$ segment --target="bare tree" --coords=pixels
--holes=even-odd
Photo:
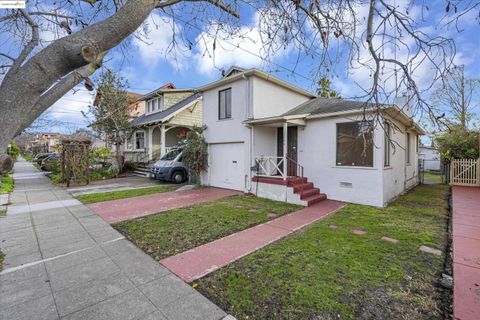
[[[432,104],[447,113],[452,115],[454,119],[452,122],[460,124],[461,128],[465,131],[469,129],[469,122],[474,114],[473,110],[479,103],[475,100],[479,98],[480,88],[480,79],[476,79],[466,78],[464,72],[464,66],[462,65],[450,71],[442,83],[435,90],[432,95]]]
[[[1,65],[0,69],[6,70],[0,86],[0,112],[2,116],[0,123],[0,149],[3,153],[11,138],[18,134],[64,94],[95,71],[106,52],[115,47],[136,30],[154,9],[172,6],[183,1],[177,0],[156,1],[152,0],[131,0],[127,1],[112,1],[101,2],[98,7],[91,10],[91,18],[100,20],[76,32],[72,32],[68,18],[82,25],[88,25],[84,20],[78,19],[83,8],[81,5],[76,11],[78,16],[71,16],[64,13],[67,5],[71,1],[60,1],[61,7],[55,10],[29,11],[23,9],[10,11],[0,17],[1,30],[10,30],[23,41],[23,46],[16,55],[4,52],[0,55],[9,62]],[[34,17],[45,19],[66,31],[68,35],[53,41],[39,50],[37,46],[41,45],[39,20]],[[239,15],[219,0],[184,0],[211,4],[232,15]],[[109,10],[108,3],[112,6],[116,13],[101,20],[103,10]],[[94,5],[97,1],[87,0],[88,5]]]

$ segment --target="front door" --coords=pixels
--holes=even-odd
[[[295,164],[290,161],[287,162],[287,176],[297,176],[297,168],[296,164],[297,160],[298,132],[298,126],[292,126],[288,127],[287,138],[287,157],[295,161]],[[283,127],[279,127],[277,130],[277,157],[283,157]]]

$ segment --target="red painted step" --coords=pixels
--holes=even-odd
[[[307,206],[310,206],[314,204],[322,201],[327,199],[327,198],[326,194],[322,193],[315,195],[309,197],[305,199],[302,200],[307,201]]]
[[[300,194],[300,198],[303,200],[312,196],[320,194],[320,189],[318,188],[311,188],[311,189],[300,192],[297,194]]]
[[[303,190],[303,191],[314,188],[314,184],[311,182],[306,182],[308,183],[298,184],[294,186],[293,185],[293,189],[294,193],[297,193]]]

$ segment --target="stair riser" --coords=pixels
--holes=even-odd
[[[320,190],[317,188],[313,189],[312,189],[306,192],[304,192],[300,194],[300,198],[303,200],[312,196],[320,194]]]
[[[311,189],[314,188],[314,184],[312,183],[307,183],[303,184],[303,187],[300,185],[298,185],[293,187],[294,193],[298,193],[302,191],[306,191]]]

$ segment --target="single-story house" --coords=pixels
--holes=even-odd
[[[419,148],[419,159],[420,159],[422,163],[420,164],[423,166],[423,170],[428,171],[440,171],[441,167],[441,160],[440,153],[435,147],[431,146],[427,146],[421,145]]]
[[[125,160],[138,163],[146,163],[157,160],[166,153],[181,140],[186,138],[187,131],[196,126],[201,126],[202,122],[202,96],[193,89],[177,89],[173,84],[169,83],[139,98],[139,100],[145,101],[146,110],[144,114],[135,118],[129,123],[132,129],[125,146]]]
[[[310,205],[326,198],[381,207],[385,206],[400,194],[417,184],[418,166],[418,136],[426,133],[411,120],[406,107],[395,105],[384,105],[379,113],[374,113],[372,107],[362,102],[337,99],[322,98],[282,80],[256,69],[232,68],[219,80],[199,88],[203,96],[203,122],[206,127],[205,137],[209,147],[209,167],[202,177],[202,184],[243,191],[267,198],[305,205]]]

